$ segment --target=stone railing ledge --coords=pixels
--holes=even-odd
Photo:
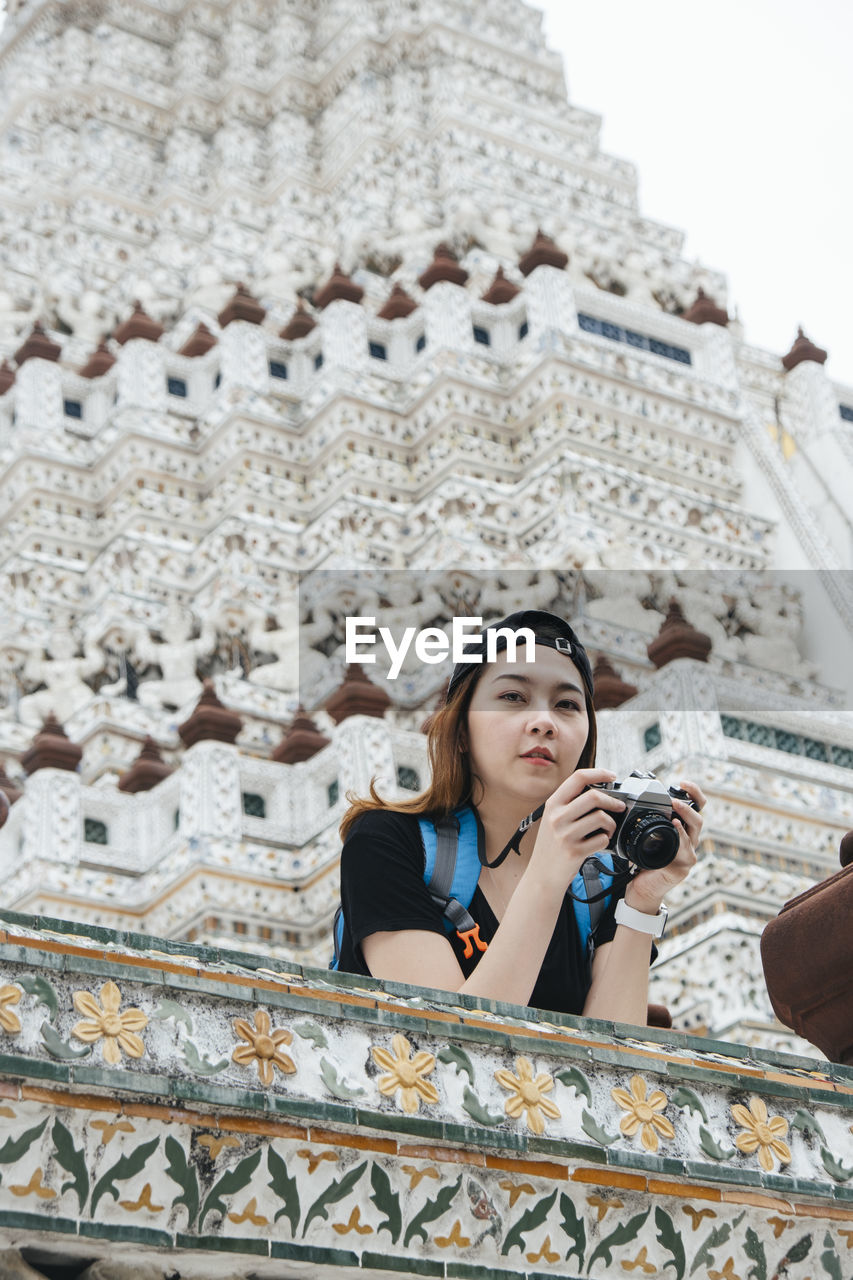
[[[853,1068],[678,1033],[547,1013],[493,1001],[308,968],[263,957],[7,912],[0,914],[0,1249],[32,1241],[52,1256],[168,1258],[184,1277],[210,1276],[213,1253],[230,1257],[234,1275],[273,1276],[282,1259],[354,1276],[365,1269],[484,1279],[499,1274],[602,1276],[616,1270],[730,1276],[849,1277],[853,1260]]]

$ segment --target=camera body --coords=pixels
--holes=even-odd
[[[589,790],[617,796],[627,806],[621,814],[607,810],[616,822],[616,828],[606,848],[624,858],[639,869],[658,869],[672,862],[678,851],[680,832],[672,823],[672,799],[676,798],[690,805],[693,809],[699,808],[689,794],[679,788],[667,788],[651,773],[634,771],[623,781],[592,786]]]

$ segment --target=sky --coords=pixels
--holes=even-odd
[[[530,0],[542,12],[549,45],[562,55],[570,102],[603,115],[602,148],[637,164],[641,213],[687,232],[684,254],[728,276],[730,304],[737,306],[747,342],[781,354],[789,349],[799,327],[830,355],[826,366],[831,378],[853,387],[853,278],[850,229],[853,212],[853,75],[853,2],[844,0],[666,0]]]

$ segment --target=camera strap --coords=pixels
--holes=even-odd
[[[584,904],[595,903],[607,897],[612,891],[613,886],[620,887],[631,879],[634,873],[627,860],[619,856],[615,857],[613,870],[599,862],[595,855],[591,855],[581,868],[590,865],[598,872],[602,872],[613,878],[611,887],[594,894],[583,897],[575,894],[569,886],[565,892],[572,900]],[[540,819],[545,807],[544,802],[524,818],[503,849],[491,863],[487,861],[481,850],[481,864],[491,869],[501,866],[511,850],[520,855],[520,842],[529,827]]]
[[[531,825],[540,819],[544,811],[544,802],[524,818],[503,849],[492,862],[488,862],[484,855],[481,851],[481,864],[489,869],[497,868],[504,862],[511,850],[520,856],[520,842],[524,835]]]

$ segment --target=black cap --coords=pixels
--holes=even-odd
[[[586,652],[573,629],[562,619],[556,615],[540,610],[526,610],[513,613],[501,621],[489,624],[479,635],[466,640],[465,652],[473,657],[480,655],[485,662],[487,632],[506,631],[516,632],[524,628],[533,632],[537,644],[546,646],[566,654],[577,667],[591,702],[593,697],[593,678],[591,665]],[[455,665],[447,688],[446,701],[450,700],[454,690],[469,671],[471,662],[462,662]],[[507,647],[506,635],[497,635],[495,645],[495,653],[503,652]]]

